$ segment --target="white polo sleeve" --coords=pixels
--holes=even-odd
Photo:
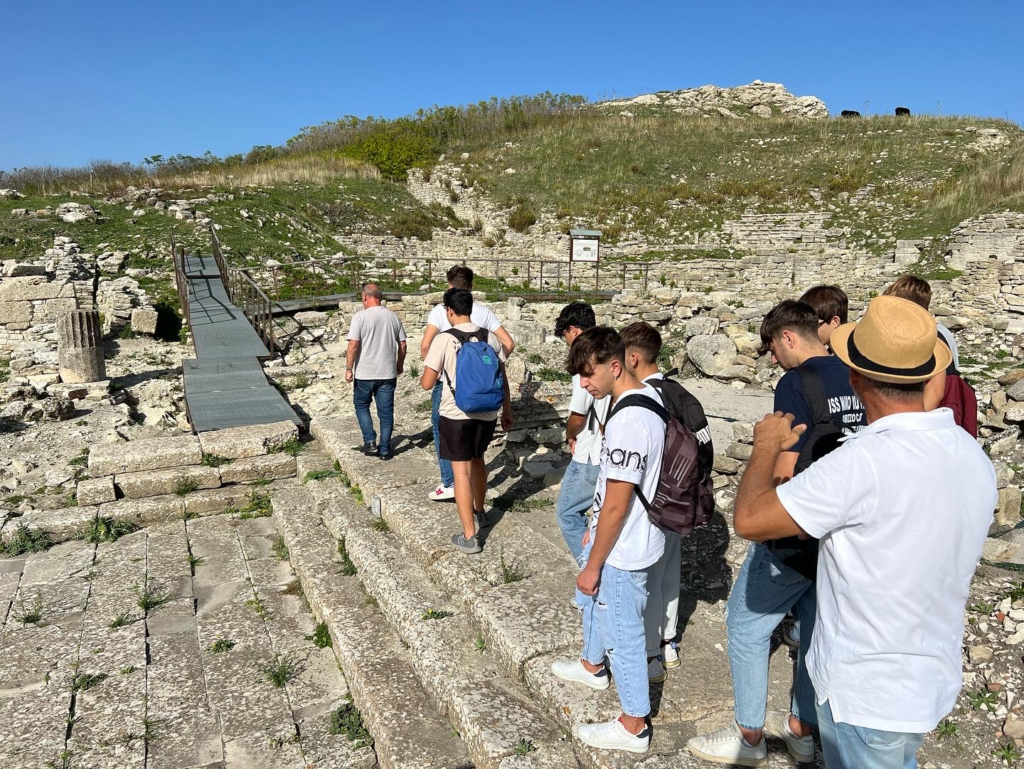
[[[493,312],[489,308],[485,308],[486,318],[485,322],[482,324],[486,329],[492,333],[502,326],[501,322]]]
[[[361,340],[361,329],[363,318],[363,313],[357,312],[353,317],[351,322],[349,331],[347,336],[347,340],[352,341],[357,341]]]
[[[808,468],[777,488],[778,498],[789,515],[807,534],[819,539],[838,529],[863,523],[873,514],[877,503],[878,477],[866,452],[858,446],[856,441],[851,441],[815,462]]]
[[[587,415],[594,401],[593,396],[584,388],[580,384],[580,379],[578,374],[573,376],[572,383],[572,393],[569,408],[570,412],[580,415]]]
[[[428,316],[427,323],[428,326],[433,326],[440,331],[446,330],[444,327],[447,321],[446,312],[442,304],[434,305]]]

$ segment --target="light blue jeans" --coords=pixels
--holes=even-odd
[[[894,732],[861,727],[834,721],[829,703],[825,701],[817,706],[818,723],[823,753],[827,769],[917,769],[916,753],[925,738],[925,734]]]
[[[628,716],[645,717],[650,713],[650,701],[643,615],[647,600],[647,570],[625,571],[605,564],[602,570],[597,596],[591,597],[577,592],[577,600],[582,599],[583,627],[583,648],[581,657],[595,666],[610,661],[611,671],[617,690],[623,713]],[[589,556],[589,545],[584,556]]]
[[[801,721],[812,726],[816,723],[814,690],[807,673],[806,654],[810,645],[816,613],[816,595],[814,583],[781,563],[764,545],[753,542],[732,590],[727,607],[728,654],[733,681],[735,718],[739,726],[752,730],[763,729],[767,704],[770,643],[772,634],[792,607],[800,638],[790,712]]]
[[[561,484],[556,509],[556,518],[562,534],[575,562],[582,568],[584,561],[582,540],[588,526],[588,511],[592,508],[600,466],[571,461],[565,471]]]
[[[440,454],[439,411],[443,389],[443,384],[440,377],[432,390],[432,426],[435,451],[441,475],[441,484],[448,488],[454,487],[454,476],[451,461],[441,458]]]

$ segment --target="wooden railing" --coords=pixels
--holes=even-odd
[[[191,330],[189,294],[189,284],[185,272],[185,257],[184,246],[177,246],[172,229],[170,236],[172,257],[174,266],[175,280],[182,315]]]

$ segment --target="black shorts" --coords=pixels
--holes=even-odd
[[[453,419],[442,416],[439,419],[439,453],[441,458],[450,461],[466,461],[483,457],[486,450],[494,435],[497,420]]]

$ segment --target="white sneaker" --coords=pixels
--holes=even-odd
[[[766,734],[784,741],[791,756],[799,763],[810,763],[814,761],[814,745],[812,736],[798,737],[792,733],[789,727],[789,713],[784,711],[767,711],[764,729]]]
[[[569,661],[557,661],[552,663],[552,672],[558,677],[564,680],[579,683],[596,690],[603,690],[609,688],[610,680],[607,664],[598,673],[591,673],[585,669],[579,659]]]
[[[438,501],[444,501],[454,499],[455,495],[454,486],[448,487],[440,484],[428,495],[431,500]]]
[[[663,683],[667,678],[667,674],[662,664],[660,657],[655,657],[648,660],[648,678],[650,683]]]
[[[675,641],[670,641],[662,648],[663,666],[667,669],[671,669],[679,667],[680,663],[678,651],[678,645]]]
[[[745,744],[737,725],[733,723],[724,728],[706,735],[698,736],[690,739],[687,744],[688,751],[696,756],[713,763],[732,764],[743,766],[761,766],[767,762],[766,744],[764,736],[758,746],[750,747]]]
[[[594,724],[579,724],[576,729],[578,738],[586,744],[592,747],[605,750],[620,750],[637,753],[647,753],[650,743],[650,726],[646,726],[637,736],[628,731],[619,720],[615,719],[609,722]]]

